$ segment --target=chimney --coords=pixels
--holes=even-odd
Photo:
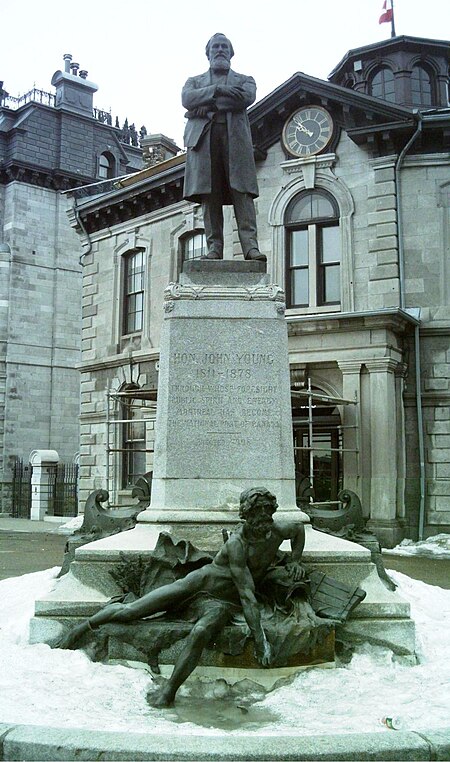
[[[55,108],[63,109],[69,111],[91,117],[93,116],[93,95],[98,89],[97,85],[87,80],[88,71],[84,69],[80,71],[78,77],[79,64],[72,61],[72,54],[66,54],[63,56],[64,62],[64,71],[56,71],[52,78],[51,83],[56,88],[55,99]]]
[[[145,167],[150,167],[174,157],[181,149],[177,146],[173,140],[162,134],[151,134],[141,137],[140,143],[143,153],[143,158]]]

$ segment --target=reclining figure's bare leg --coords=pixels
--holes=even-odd
[[[125,604],[116,602],[105,606],[88,619],[74,626],[70,632],[61,638],[56,647],[69,649],[74,647],[80,638],[90,630],[94,630],[107,623],[126,623],[144,618],[156,613],[168,610],[182,603],[201,589],[203,576],[198,573],[203,570],[198,570],[175,582],[156,589],[131,603]]]
[[[171,705],[174,701],[177,690],[192,672],[200,660],[203,650],[216,632],[220,631],[230,618],[230,612],[225,610],[207,613],[197,621],[187,638],[183,649],[175,665],[171,676],[162,688],[148,695],[147,700],[152,706],[159,707]]]

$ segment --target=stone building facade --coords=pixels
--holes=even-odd
[[[139,147],[123,143],[123,131],[111,125],[109,115],[93,110],[93,95],[97,88],[67,55],[64,69],[53,76],[54,94],[35,90],[20,98],[12,98],[0,87],[0,466],[0,512],[11,513],[11,485],[14,466],[18,458],[27,463],[33,450],[56,450],[62,462],[73,462],[79,450],[79,376],[81,316],[81,273],[79,240],[68,222],[67,211],[70,206],[66,190],[142,169],[142,153]]]
[[[361,498],[364,511],[382,542],[391,546],[404,537],[431,534],[450,529],[450,305],[449,298],[450,184],[449,171],[448,42],[399,37],[347,53],[326,82],[298,72],[249,110],[260,193],[256,202],[260,248],[267,256],[271,280],[286,289],[294,439],[300,492],[304,477],[313,482],[315,499],[335,505],[340,488],[353,489]],[[72,223],[84,245],[81,437],[82,498],[93,488],[108,485],[114,504],[128,499],[134,476],[151,470],[158,377],[158,351],[165,287],[178,279],[183,260],[205,252],[201,208],[182,200],[184,155],[157,164],[93,197],[73,191]],[[232,211],[225,209],[225,258],[242,257]]]

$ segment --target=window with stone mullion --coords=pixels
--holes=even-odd
[[[286,284],[288,307],[311,308],[340,304],[340,235],[338,207],[334,199],[327,193],[319,191],[302,192],[290,202],[285,217],[287,236],[287,261]]]
[[[127,334],[142,331],[143,323],[144,295],[144,256],[142,251],[138,251],[125,257],[125,271],[124,284],[125,288],[124,301],[124,333]]]
[[[415,65],[412,70],[411,77],[411,94],[412,104],[420,106],[432,105],[432,84],[430,75],[424,67],[420,65]]]
[[[146,427],[145,420],[142,419],[142,403],[135,400],[131,397],[122,403],[122,412],[124,420],[123,427],[122,480],[122,488],[126,489],[136,484],[137,479],[146,472]]]
[[[383,66],[377,70],[377,72],[372,76],[370,87],[370,94],[375,97],[391,102],[395,102],[395,84],[394,75],[391,69],[387,66]]]
[[[184,238],[182,242],[182,257],[183,261],[198,259],[207,254],[206,239],[204,232],[199,232],[197,231]]]
[[[340,245],[339,238],[340,234],[339,227],[337,224],[318,228],[317,242],[318,244],[318,279],[317,283],[318,289],[318,304],[339,304],[340,300]]]

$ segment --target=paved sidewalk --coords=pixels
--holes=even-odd
[[[29,533],[34,532],[43,532],[50,533],[57,532],[58,527],[66,523],[72,519],[70,518],[62,518],[55,521],[34,521],[26,519],[0,516],[0,531],[17,532],[25,532]]]
[[[62,565],[65,545],[67,540],[67,534],[58,532],[59,523],[9,518],[0,518],[0,580],[35,572]]]

